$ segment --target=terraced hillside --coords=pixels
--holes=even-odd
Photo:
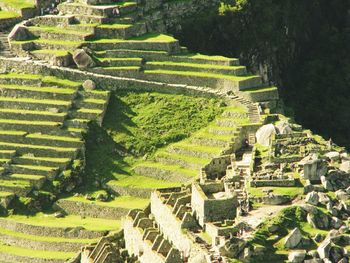
[[[276,87],[266,87],[259,76],[248,74],[245,67],[239,65],[239,60],[216,56],[211,57],[188,52],[186,48],[180,46],[178,41],[171,36],[153,32],[148,30],[147,16],[143,14],[144,10],[143,6],[131,1],[122,1],[116,4],[102,5],[91,5],[78,1],[59,4],[60,16],[46,16],[33,19],[27,26],[22,26],[27,33],[27,39],[17,39],[15,33],[11,43],[12,50],[19,54],[25,52],[36,58],[47,60],[54,64],[64,66],[74,65],[72,56],[78,48],[88,48],[92,63],[83,69],[91,72],[108,75],[150,80],[173,84],[203,86],[219,90],[241,92],[247,98],[253,97],[257,100],[266,100],[276,96]],[[120,15],[116,16],[112,11],[118,8]]]
[[[60,15],[36,17],[21,25],[11,33],[11,51],[19,56],[31,56],[32,60],[16,58],[0,59],[0,85],[2,93],[0,99],[0,150],[3,166],[0,188],[7,212],[0,220],[0,260],[20,262],[61,262],[73,256],[81,245],[91,243],[108,232],[119,230],[119,219],[131,209],[140,209],[147,206],[150,194],[154,189],[177,186],[194,181],[201,174],[208,172],[218,159],[228,159],[261,124],[260,110],[256,102],[275,107],[278,99],[277,87],[267,87],[258,76],[249,74],[244,66],[239,65],[239,59],[192,54],[171,36],[151,31],[149,22],[155,9],[146,11],[144,6],[131,1],[112,2],[101,5],[90,5],[83,1],[69,1],[59,5]],[[121,88],[142,97],[144,90],[149,90],[148,101],[139,108],[127,99],[125,112],[121,110]],[[149,104],[156,109],[165,100],[161,115],[166,109],[170,119],[158,120],[156,111],[148,111]],[[146,140],[150,140],[143,151],[136,152],[129,149],[135,149],[141,132]],[[93,89],[82,88],[82,82],[88,79],[93,80],[97,87]],[[113,100],[107,108],[110,97],[117,98],[118,110],[113,112]],[[148,133],[143,126],[159,128],[159,133]],[[131,116],[125,123],[114,117],[123,114]],[[181,101],[194,103],[191,107],[181,108]],[[162,141],[160,137],[170,131],[174,133]],[[84,61],[76,57],[79,52],[84,52]],[[175,117],[184,118],[184,122],[178,122]],[[216,104],[210,102],[214,98],[218,100]],[[221,172],[226,172],[226,167],[221,167]],[[175,98],[175,105],[168,102]],[[181,110],[187,113],[177,115]]]
[[[36,15],[37,11],[35,0],[25,0],[21,1],[17,0],[4,0],[0,2],[0,31],[1,31],[9,27],[14,25],[23,19],[27,19]]]

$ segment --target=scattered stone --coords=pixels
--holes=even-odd
[[[302,238],[302,234],[299,228],[294,228],[286,238],[284,243],[284,247],[287,248],[296,248],[300,242]]]
[[[65,216],[65,214],[61,211],[57,211],[59,212],[55,212],[54,215],[55,218],[64,218]]]
[[[277,125],[276,123],[276,128],[279,134],[291,134],[293,131],[288,121],[280,121]]]
[[[268,124],[259,128],[256,134],[257,143],[258,143],[264,146],[269,146],[271,141],[272,135],[273,137],[276,133],[275,126],[272,124]]]
[[[90,55],[83,49],[77,49],[73,54],[73,59],[75,63],[78,67],[83,69],[90,68],[94,67],[96,64]]]
[[[91,201],[95,199],[91,196],[92,195],[87,194],[86,193],[85,198],[86,200],[90,200]]]
[[[347,161],[343,161],[340,166],[339,168],[342,172],[343,171],[347,173],[350,173],[350,160],[345,160]]]
[[[87,90],[92,90],[96,89],[96,85],[95,82],[89,79],[89,80],[84,81],[83,86],[84,89]]]
[[[319,202],[319,197],[317,192],[313,191],[313,192],[308,193],[306,197],[305,202],[310,204],[313,205],[317,205]]]
[[[324,204],[322,205],[326,205],[331,202],[331,200],[329,196],[327,194],[323,193],[318,193],[319,199],[319,203]]]
[[[292,263],[300,263],[304,261],[306,255],[306,251],[305,250],[302,250],[298,251],[291,251],[288,256],[288,261]]]
[[[338,190],[336,192],[335,191],[336,197],[338,200],[345,201],[349,200],[349,196],[350,197],[344,190]]]
[[[334,189],[332,185],[329,181],[330,180],[327,180],[325,176],[321,176],[320,179],[321,177],[321,182],[324,188],[325,189],[329,191],[333,191]]]
[[[271,233],[275,233],[278,232],[279,228],[280,229],[278,225],[274,224],[268,227],[268,231]]]
[[[312,214],[314,213],[309,213],[307,216],[307,222],[315,228],[320,229],[328,229],[329,227],[329,221],[330,221],[327,215],[322,213]]]
[[[349,233],[349,227],[344,225],[339,228],[339,233],[344,234],[345,234]]]
[[[104,202],[108,201],[108,195],[103,193],[99,193],[96,198],[96,200]]]
[[[335,151],[331,151],[333,152],[329,152],[323,155],[333,161],[339,160],[340,158],[340,153]]]
[[[329,253],[330,254],[329,256],[329,260],[330,258],[331,262],[339,262],[343,257],[344,253],[343,248],[336,246],[332,246]]]
[[[324,261],[322,259],[318,258],[314,258],[310,259],[304,260],[304,263],[324,263]]]

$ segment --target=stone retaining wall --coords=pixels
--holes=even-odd
[[[118,195],[129,196],[131,196],[143,198],[150,198],[152,191],[154,191],[154,189],[150,188],[139,188],[127,187],[119,186],[111,184],[107,184],[107,186],[111,192],[112,192]]]
[[[268,186],[273,187],[271,186],[284,187],[291,187],[295,186],[295,180],[293,179],[282,179],[280,180],[255,180],[250,182],[251,187],[263,187]]]
[[[82,246],[86,244],[82,243],[66,242],[53,242],[41,241],[29,239],[20,238],[13,236],[0,233],[0,238],[3,243],[10,246],[17,246],[35,250],[41,250],[70,252],[79,251]]]
[[[71,201],[69,200],[61,199],[56,202],[56,205],[64,211],[69,214],[78,215],[85,217],[102,218],[109,219],[113,219],[115,220],[125,215],[130,209],[125,208],[105,206],[101,206],[94,204],[86,202]]]
[[[13,231],[22,232],[30,235],[45,236],[50,236],[67,238],[71,238],[90,239],[98,238],[107,233],[107,231],[94,231],[86,230],[81,227],[65,227],[67,228],[61,227],[52,227],[38,226],[21,223],[11,220],[7,220],[3,218],[0,218],[0,227],[8,229]]]
[[[27,257],[18,256],[13,254],[5,253],[1,253],[0,251],[0,257],[3,263],[4,262],[17,262],[36,263],[61,263],[67,261],[63,259],[47,259],[43,258]],[[34,253],[33,256],[35,256]]]

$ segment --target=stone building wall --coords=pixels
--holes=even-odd
[[[209,199],[207,196],[208,193],[205,193],[199,184],[193,184],[192,189],[192,196],[191,203],[194,214],[200,225],[204,227],[205,223],[210,222],[214,222],[229,219],[234,219],[236,215],[237,199],[235,196],[231,198],[219,199]],[[211,187],[213,187],[213,192],[217,191],[217,187],[214,183]],[[209,191],[211,189],[205,189]]]
[[[188,238],[184,233],[184,229],[182,227],[182,222],[177,218],[175,216],[172,212],[172,207],[169,206],[163,203],[156,192],[153,192],[151,196],[151,213],[155,216],[155,221],[159,224],[159,228],[166,238],[170,240],[176,248],[188,255],[191,250],[191,242]]]

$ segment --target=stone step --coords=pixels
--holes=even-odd
[[[42,121],[32,121],[22,120],[4,119],[0,119],[0,129],[3,130],[17,130],[29,132],[34,133],[38,132],[47,133],[53,130],[61,127],[63,123],[58,122]]]
[[[24,247],[33,251],[38,250],[65,252],[74,252],[79,251],[81,247],[87,244],[98,241],[95,239],[80,239],[66,238],[46,236],[40,236],[32,235],[18,231],[9,230],[9,229],[0,228],[0,238],[5,245],[11,246]]]
[[[232,118],[219,118],[215,120],[216,125],[222,127],[231,127],[233,128],[238,127],[240,126],[238,122],[236,122],[238,121]]]
[[[15,156],[16,152],[16,150],[0,150],[0,158],[2,159],[6,158],[11,159]]]
[[[217,138],[209,138],[204,135],[200,136],[199,135],[190,139],[191,143],[198,145],[218,147],[226,148],[232,141],[233,137],[232,136],[231,140],[225,140]]]
[[[10,174],[6,175],[6,177],[2,178],[11,181],[17,181],[19,180],[28,182],[32,188],[39,189],[41,189],[46,180],[46,177],[42,175],[33,174],[19,173],[12,173],[14,174]]]
[[[132,66],[141,67],[143,63],[143,59],[141,58],[102,58],[98,60],[101,67],[128,67]]]
[[[95,51],[114,50],[118,49],[137,50],[145,50],[164,51],[170,53],[174,53],[179,52],[180,47],[178,40],[166,41],[157,41],[150,39],[149,41],[145,40],[129,40],[107,39],[96,39],[98,40],[91,41],[85,44],[84,45]]]
[[[11,164],[10,168],[9,169],[12,173],[17,174],[21,174],[36,175],[45,176],[47,179],[52,180],[55,178],[59,171],[59,167],[51,167],[41,166],[33,164],[29,165],[15,164]]]
[[[223,148],[219,147],[210,147],[198,145],[187,143],[186,144],[182,143],[178,143],[171,145],[167,150],[171,153],[176,153],[176,154],[192,156],[197,158],[210,159],[219,156]]]
[[[72,100],[76,95],[76,90],[72,89],[61,88],[47,87],[25,86],[10,85],[0,84],[1,96],[3,97],[30,98],[37,99],[60,100]]]
[[[92,5],[88,5],[81,3],[66,3],[68,2],[61,4],[58,6],[60,13],[65,14],[80,14],[105,17],[112,18],[117,17],[113,14],[113,10],[118,6],[119,11],[121,16],[131,12],[136,11],[137,7],[137,5],[136,4],[124,5],[118,5],[118,3],[116,3],[112,5],[100,5],[102,6],[96,5],[97,6]]]
[[[135,78],[139,77],[139,74],[141,70],[141,67],[139,66],[112,66],[110,67],[95,67],[88,70],[88,71],[93,72],[99,74],[115,76],[122,77],[130,77]]]
[[[0,179],[0,191],[10,192],[15,194],[19,196],[26,196],[32,189],[32,187],[28,181],[22,180],[12,180]]]
[[[181,182],[183,183],[193,181],[199,173],[199,171],[182,168],[181,166],[152,162],[146,162],[141,164],[134,167],[133,169],[135,173],[142,176],[151,177],[159,180],[163,180],[173,182]]]
[[[51,237],[79,239],[96,239],[106,234],[106,231],[87,230],[87,229],[81,227],[80,223],[77,225],[75,222],[80,220],[83,224],[89,221],[95,222],[96,220],[88,217],[83,219],[78,218],[75,216],[69,215],[64,218],[55,218],[53,214],[39,214],[41,215],[23,216],[21,217],[17,216],[13,218],[9,217],[4,218],[0,218],[0,227],[7,229],[11,231],[19,231],[26,234],[31,235],[42,237],[50,236]],[[72,223],[67,226],[67,222],[71,219]],[[62,221],[65,221],[65,224],[62,224]],[[48,221],[51,224],[47,224]],[[114,222],[117,224],[117,221]]]
[[[0,108],[15,108],[25,110],[40,110],[51,111],[51,109],[57,109],[58,112],[62,112],[66,111],[70,108],[72,103],[71,101],[57,100],[38,99],[28,98],[24,98],[2,97],[1,95],[0,100]]]
[[[239,133],[237,127],[230,127],[216,126],[214,125],[210,127],[209,126],[208,131],[209,133],[217,135],[228,135],[237,136]]]
[[[117,197],[112,201],[107,202],[95,201],[91,201],[87,200],[83,197],[71,197],[64,199],[60,199],[56,202],[56,206],[67,213],[71,215],[78,215],[84,217],[111,219],[115,220],[120,218],[126,215],[131,207],[140,208],[144,208],[149,203],[148,199],[144,199],[132,197],[122,196],[124,197]]]
[[[13,164],[24,165],[32,165],[34,164],[40,166],[48,166],[52,167],[54,166],[58,167],[62,170],[63,170],[68,166],[71,161],[71,159],[67,158],[57,158],[43,157],[39,157],[27,155],[22,155],[18,157],[14,157],[12,161]]]
[[[221,89],[225,90],[229,89],[231,90],[258,87],[262,85],[262,81],[260,76],[237,76],[218,74],[207,73],[192,71],[184,71],[162,70],[145,70],[144,73],[145,73],[144,78],[151,81],[160,81],[165,83],[187,85],[191,83],[192,86],[207,87],[214,89]]]
[[[177,154],[166,152],[156,153],[155,160],[158,162],[167,164],[172,165],[178,165],[184,168],[195,170],[199,170],[200,169],[210,162],[210,160],[208,159],[195,158],[191,156]]]
[[[65,127],[78,128],[83,129],[87,129],[88,125],[88,123],[92,120],[86,119],[67,119],[64,124]]]
[[[33,26],[29,27],[28,28],[29,32],[34,36],[44,40],[60,40],[64,39],[66,41],[70,41],[83,42],[85,41],[93,38],[93,32],[89,33],[82,31],[78,31],[68,30],[68,28],[62,29],[55,27]]]
[[[66,117],[67,113],[63,112],[62,113],[58,112],[43,111],[27,110],[22,110],[14,108],[0,108],[0,119],[8,119],[12,118],[18,120],[29,120],[48,121],[62,123]]]
[[[115,39],[128,39],[133,37],[137,37],[146,34],[147,32],[146,24],[144,23],[137,23],[133,24],[103,24],[96,27],[95,26],[94,33],[94,38]]]
[[[44,156],[58,158],[70,158],[75,159],[76,156],[78,152],[78,149],[74,148],[56,147],[58,146],[50,147],[52,146],[35,145],[16,143],[12,143],[0,141],[0,151],[5,150],[16,150],[18,154],[23,155],[27,154],[31,154],[35,156]]]
[[[195,63],[182,62],[160,61],[150,61],[145,64],[145,70],[156,70],[161,69],[159,70],[182,71],[192,71],[217,74],[231,75],[242,76],[247,74],[246,68],[243,66],[224,66],[211,64]]]

